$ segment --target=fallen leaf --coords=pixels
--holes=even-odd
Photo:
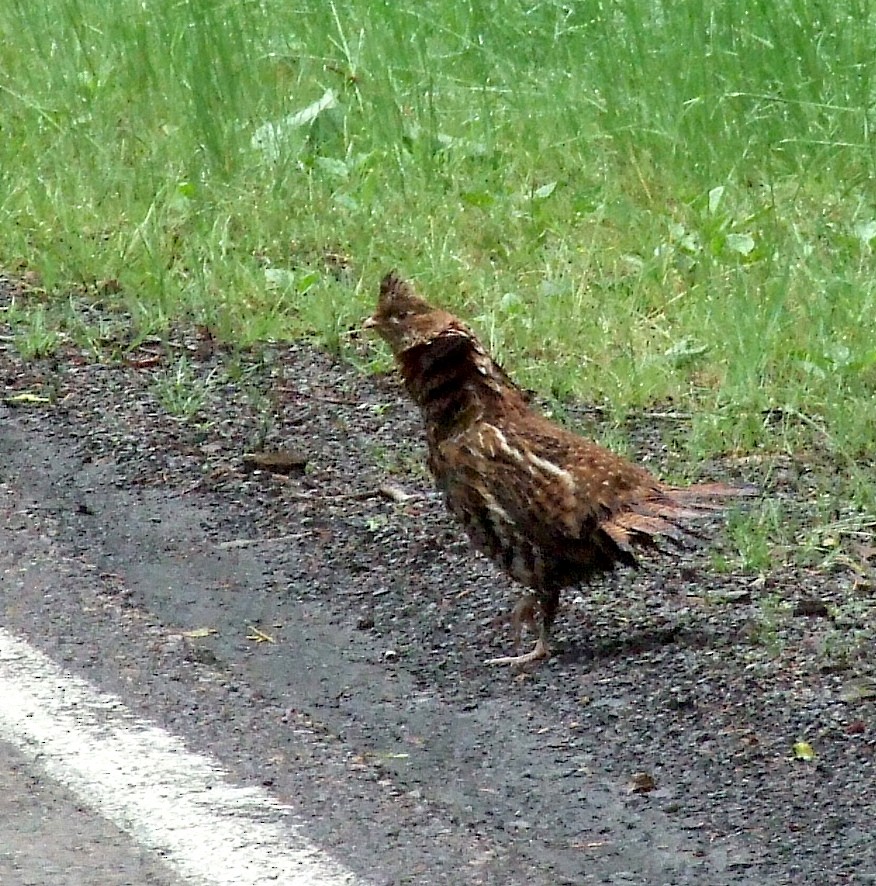
[[[652,792],[656,787],[656,781],[651,774],[644,772],[639,772],[633,774],[627,786],[628,793],[637,793],[642,794]]]
[[[282,450],[246,453],[242,454],[242,463],[244,468],[248,470],[264,470],[276,474],[287,475],[295,473],[303,473],[306,469],[308,461],[307,456],[300,452],[287,449]]]
[[[47,397],[31,393],[25,392],[23,393],[6,396],[2,399],[4,404],[11,407],[26,406],[46,405],[51,403],[51,399]]]
[[[812,761],[816,755],[815,750],[809,742],[801,740],[794,743],[793,748],[793,754],[795,759],[802,760],[806,762]]]
[[[389,483],[385,483],[377,488],[378,494],[387,499],[396,503],[402,504],[417,496],[406,492],[396,485]]]
[[[257,644],[264,643],[268,643],[272,644],[276,642],[273,637],[252,625],[248,625],[248,630],[249,632],[246,637],[247,640],[255,641]]]
[[[182,632],[182,636],[189,639],[195,639],[204,638],[209,636],[218,634],[218,630],[214,628],[204,627]]]
[[[797,602],[793,611],[794,617],[829,617],[829,610],[824,601],[814,598],[800,598]]]

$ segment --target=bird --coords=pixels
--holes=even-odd
[[[708,483],[682,487],[665,484],[644,468],[554,422],[531,405],[531,399],[494,360],[472,330],[451,313],[429,304],[394,270],[382,278],[376,311],[362,324],[389,344],[407,392],[419,408],[425,428],[428,466],[451,514],[461,523],[473,545],[527,590],[512,610],[513,635],[518,649],[524,624],[538,633],[535,645],[529,652],[488,659],[487,664],[525,666],[551,657],[551,635],[563,589],[586,582],[618,565],[638,568],[637,550],[657,546],[662,539],[680,545],[699,534],[689,524],[724,508],[726,497],[756,494],[755,487]]]

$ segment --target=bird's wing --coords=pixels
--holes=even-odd
[[[474,422],[462,432],[442,442],[433,454],[431,466],[452,505],[475,512],[478,518],[526,536],[542,548],[572,561],[591,561],[603,547],[618,555],[616,549],[629,550],[629,546],[602,530],[601,524],[651,483],[657,483],[648,474],[605,449],[526,412],[521,419],[511,415]]]

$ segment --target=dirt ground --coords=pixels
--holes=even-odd
[[[22,363],[8,328],[0,325],[0,482],[3,492],[0,602],[6,624],[198,745],[215,746],[233,770],[302,805],[314,839],[377,883],[876,884],[876,669],[872,563],[777,567],[763,575],[717,571],[709,552],[729,545],[719,521],[707,529],[712,541],[701,550],[655,558],[637,573],[621,572],[564,595],[553,659],[531,673],[485,667],[484,659],[510,650],[509,610],[520,591],[471,550],[433,491],[426,471],[419,419],[393,376],[370,378],[306,344],[271,344],[241,354],[216,346],[203,330],[186,330],[127,349],[125,318],[107,318],[97,351],[66,342],[51,358]],[[812,504],[811,465],[778,459],[704,465],[701,479],[739,479],[764,485],[764,494],[798,502],[802,521]],[[629,426],[634,453],[659,474],[673,462],[666,422],[642,417]],[[571,420],[599,434],[599,413],[580,409]],[[250,454],[280,451],[287,460],[267,465]],[[44,545],[44,559],[19,560],[37,542]],[[10,303],[14,287],[0,284],[0,308]]]

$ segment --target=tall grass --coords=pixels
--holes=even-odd
[[[416,276],[429,295],[471,316],[523,381],[559,396],[580,395],[625,409],[671,398],[700,416],[687,443],[693,456],[721,450],[794,449],[826,441],[851,466],[871,457],[874,439],[876,174],[873,136],[876,9],[862,0],[826,4],[791,0],[734,4],[621,0],[439,3],[253,0],[145,2],[138,0],[11,0],[0,9],[0,265],[38,269],[51,296],[61,299],[72,287],[121,304],[141,329],[159,328],[181,313],[205,321],[233,341],[310,334],[340,343],[369,307],[376,279],[390,265]],[[353,276],[328,271],[327,253],[345,254]],[[872,505],[872,484],[864,479],[855,495]]]

